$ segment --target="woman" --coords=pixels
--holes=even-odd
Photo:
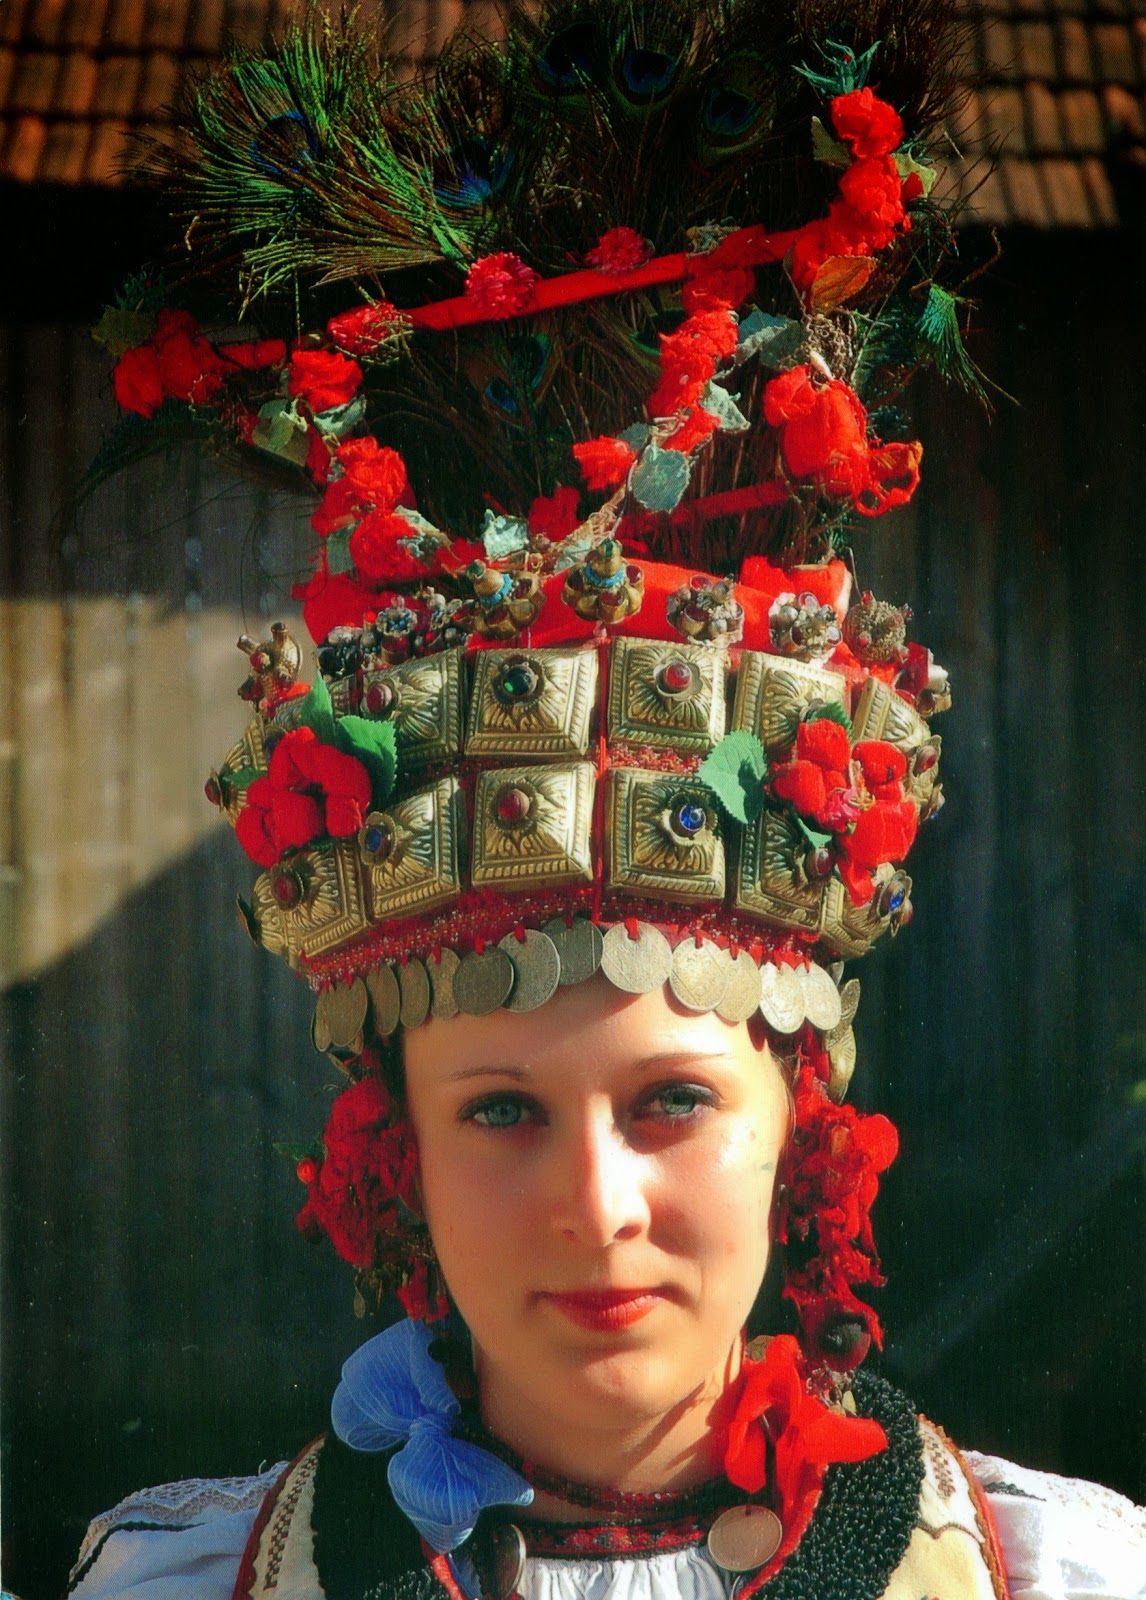
[[[979,1595],[1140,1592],[1143,1529],[1125,1501],[959,1453],[896,1392],[859,1369],[880,1323],[858,1290],[881,1282],[869,1216],[895,1130],[846,1106],[858,985],[841,968],[910,918],[906,854],[941,800],[931,719],[950,702],[945,674],[907,634],[907,613],[852,589],[845,531],[910,499],[922,457],[891,403],[918,364],[977,381],[960,344],[947,224],[925,155],[946,83],[945,19],[930,8],[648,8],[559,5],[510,18],[506,44],[456,40],[431,83],[387,87],[362,37],[300,30],[267,57],[237,58],[188,111],[177,165],[194,270],[273,308],[275,292],[321,283],[287,338],[211,342],[188,311],[141,300],[114,377],[125,410],[209,427],[316,484],[317,572],[300,593],[318,651],[313,685],[287,628],[243,642],[254,720],[207,787],[261,873],[242,918],[255,941],[285,956],[317,990],[314,1038],[351,1079],[299,1174],[309,1193],[299,1223],[353,1263],[361,1301],[396,1291],[410,1316],[352,1357],[332,1406],[333,1434],[262,1478],[145,1492],[93,1524],[72,1581],[77,1595],[523,1594]],[[800,1333],[750,1340],[747,1328],[775,1242]],[[325,283],[350,276],[361,302],[319,317]]]

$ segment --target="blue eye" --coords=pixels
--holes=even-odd
[[[486,1127],[500,1129],[517,1126],[522,1120],[524,1109],[520,1098],[509,1096],[486,1099],[466,1114],[466,1118]]]
[[[698,1086],[686,1084],[668,1085],[654,1093],[651,1104],[666,1116],[675,1119],[682,1119],[691,1115],[703,1106],[711,1105],[712,1099],[711,1094]]]

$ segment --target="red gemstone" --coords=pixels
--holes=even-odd
[[[391,692],[387,686],[374,684],[369,687],[366,696],[366,704],[368,711],[376,715],[381,713],[388,707],[391,697]]]
[[[284,910],[294,909],[302,900],[302,885],[297,875],[291,871],[282,871],[274,874],[271,884],[272,895],[277,905]]]
[[[221,807],[223,803],[222,790],[219,782],[216,777],[211,776],[204,785],[204,794],[209,803],[217,807]]]
[[[681,692],[690,686],[692,679],[691,670],[687,663],[681,660],[671,660],[664,668],[662,674],[662,681],[665,689],[671,692]]]
[[[307,1157],[299,1161],[296,1168],[296,1174],[300,1182],[310,1186],[315,1182],[318,1176],[318,1167],[316,1162],[313,1158]]]
[[[939,753],[934,745],[926,745],[917,752],[914,763],[916,773],[923,773],[933,769],[939,759]]]
[[[506,788],[498,797],[496,807],[499,819],[510,824],[520,822],[528,815],[531,803],[529,795],[519,788]]]

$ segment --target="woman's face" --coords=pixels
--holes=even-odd
[[[434,1021],[405,1035],[406,1097],[419,1148],[421,1196],[443,1274],[473,1337],[485,1416],[512,1438],[517,1415],[590,1431],[645,1428],[697,1397],[719,1393],[767,1263],[776,1166],[788,1131],[788,1098],[778,1069],[765,1045],[754,1043],[745,1025],[683,1011],[661,990],[638,998],[618,992],[599,974],[531,1013]]]

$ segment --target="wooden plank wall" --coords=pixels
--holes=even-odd
[[[203,822],[202,773],[238,728],[236,627],[276,612],[306,544],[300,514],[193,462],[138,471],[107,489],[53,558],[47,528],[57,492],[107,421],[106,378],[77,327],[10,329],[0,357],[11,404],[4,437],[0,705],[4,706],[3,948],[12,980],[3,995],[4,1580],[29,1600],[55,1593],[87,1518],[142,1482],[252,1470],[320,1430],[341,1359],[362,1338],[341,1268],[297,1239],[289,1221],[299,1188],[272,1144],[322,1127],[327,1075],[306,1041],[306,992],[240,936],[228,907],[251,873],[230,837]],[[990,429],[965,401],[940,393],[920,402],[926,484],[912,513],[863,529],[856,545],[865,582],[916,607],[917,633],[953,671],[957,707],[942,728],[949,804],[916,847],[916,924],[862,968],[860,1099],[894,1116],[904,1144],[876,1217],[891,1282],[881,1301],[890,1336],[882,1366],[962,1441],[1143,1493],[1141,1337],[1143,1318],[1141,1135],[1128,1108],[1128,1087],[1146,1075],[1146,852],[1143,839],[1142,393],[1126,364],[1143,331],[1133,261],[1096,242],[1015,243],[990,295],[977,355],[1020,406],[1002,404]]]

